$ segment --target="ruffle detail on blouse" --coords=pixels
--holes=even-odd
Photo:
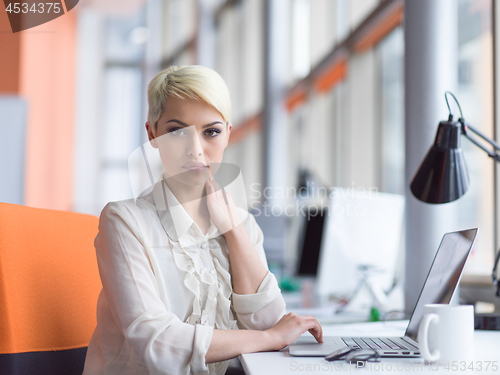
[[[210,249],[216,274],[211,274],[208,268],[204,265],[202,260],[198,253],[201,250],[195,245],[186,246],[181,248],[176,242],[173,246],[173,254],[175,263],[178,268],[186,273],[184,280],[184,284],[194,295],[192,314],[186,319],[185,323],[196,324],[209,325],[211,320],[214,322],[214,329],[237,329],[236,320],[232,319],[230,298],[232,293],[231,281],[231,277],[227,269],[229,269],[229,260],[221,254],[217,254]],[[202,311],[201,286],[202,283],[206,285],[208,293],[205,307]]]

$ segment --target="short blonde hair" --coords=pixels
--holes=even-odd
[[[158,73],[150,82],[148,88],[148,121],[153,130],[153,134],[156,132],[157,122],[164,112],[168,97],[174,96],[183,99],[187,98],[196,100],[207,103],[216,109],[221,114],[228,127],[231,116],[231,108],[229,92],[228,88],[221,76],[213,70],[204,66],[194,65],[186,66],[172,66]]]

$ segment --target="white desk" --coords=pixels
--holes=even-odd
[[[256,353],[240,355],[240,360],[247,375],[254,375],[311,374],[317,374],[338,372],[343,370],[347,372],[360,371],[364,373],[381,375],[390,373],[394,374],[405,373],[462,374],[473,374],[477,375],[488,374],[500,374],[500,331],[475,331],[474,339],[475,347],[475,363],[482,362],[482,370],[453,371],[451,369],[447,370],[442,366],[430,368],[428,364],[424,364],[424,360],[420,358],[407,359],[399,358],[382,358],[380,363],[371,363],[367,364],[367,368],[360,368],[356,369],[354,363],[349,370],[346,361],[326,362],[322,357],[294,357],[289,355],[287,347],[281,351]],[[323,325],[324,336],[403,336],[408,321],[395,321],[384,323],[380,322],[374,323],[365,323],[330,325]],[[489,369],[485,371],[486,361],[497,361],[498,370],[494,371],[490,362]]]

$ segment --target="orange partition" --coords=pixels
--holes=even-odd
[[[252,132],[260,130],[262,126],[262,116],[260,113],[256,115],[249,118],[241,123],[237,126],[233,128],[230,135],[229,142],[230,145],[234,145],[242,140]]]
[[[0,354],[72,349],[88,346],[92,334],[96,325],[96,307],[101,285],[93,243],[98,231],[98,218],[94,216],[74,213],[32,208],[0,202]]]
[[[290,92],[287,97],[285,101],[285,105],[288,111],[291,112],[301,105],[307,102],[308,98],[308,94],[307,90],[303,89],[295,89]]]
[[[331,90],[335,85],[346,77],[347,73],[347,61],[345,58],[341,58],[333,63],[326,69],[315,79],[314,84],[316,91],[323,93]]]
[[[359,53],[366,51],[371,48],[377,44],[383,39],[394,29],[402,23],[404,18],[404,7],[403,3],[401,3],[396,7],[378,22],[370,29],[365,31],[363,35],[354,45],[354,50]]]

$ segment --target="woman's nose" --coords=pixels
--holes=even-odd
[[[203,154],[203,151],[201,143],[198,135],[196,132],[192,132],[194,133],[189,137],[189,141],[187,147],[187,154],[190,156],[199,156]]]

